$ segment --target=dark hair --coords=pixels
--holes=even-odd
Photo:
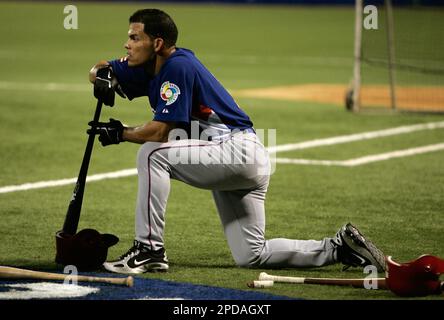
[[[129,19],[129,23],[144,23],[144,32],[148,35],[155,38],[159,37],[163,39],[166,46],[170,47],[175,45],[178,37],[178,31],[176,26],[174,22],[170,16],[164,12],[158,9],[142,9],[135,12]]]

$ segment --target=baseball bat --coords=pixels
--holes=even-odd
[[[87,174],[91,156],[95,138],[95,134],[90,132],[88,139],[82,162],[77,181],[69,204],[64,223],[63,228],[63,232],[67,234],[73,235],[76,233],[80,217],[86,181]],[[102,107],[102,101],[98,99],[96,107],[93,121],[98,123]]]
[[[284,283],[303,284],[311,284],[330,285],[347,286],[351,286],[360,288],[364,288],[365,281],[371,282],[377,281],[377,289],[387,289],[386,285],[385,278],[366,278],[368,279],[356,278],[343,279],[341,278],[319,278],[297,277],[270,275],[262,271],[259,276],[259,280],[263,281],[270,280],[276,282]]]
[[[98,277],[91,276],[77,275],[70,275],[55,273],[36,271],[12,267],[4,266],[0,266],[0,278],[5,279],[24,279],[47,280],[64,280],[68,278],[73,281],[76,280],[80,282],[93,282],[106,283],[120,285],[124,285],[129,287],[133,287],[133,277],[129,276],[125,278]]]

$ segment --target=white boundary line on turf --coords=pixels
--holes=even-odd
[[[267,148],[270,153],[304,149],[321,146],[339,144],[348,142],[365,140],[394,135],[409,133],[422,130],[428,130],[440,128],[444,128],[444,121],[398,127],[387,129],[356,134],[332,137],[331,138],[319,139],[292,144],[281,145]],[[436,151],[444,149],[443,144],[436,144],[427,146],[367,156],[343,161],[298,159],[276,158],[276,163],[285,163],[311,165],[331,165],[351,167],[377,161],[380,161],[428,152]],[[68,179],[54,180],[0,187],[0,194],[5,193],[50,187],[61,186],[73,184],[77,181],[77,177]],[[137,174],[137,169],[133,168],[112,172],[92,175],[87,177],[87,182],[131,176]]]
[[[355,134],[331,137],[330,138],[318,139],[297,143],[280,145],[268,148],[268,153],[274,153],[287,151],[298,150],[322,146],[333,145],[351,142],[378,138],[415,132],[425,130],[430,130],[444,128],[444,120],[439,122],[435,122],[420,124],[404,126],[375,131],[366,132]]]
[[[31,82],[20,82],[0,81],[0,90],[21,90],[52,91],[57,91],[80,92],[92,91],[92,86],[87,84],[81,84],[75,83],[71,84],[67,83],[55,83],[47,82],[43,83]]]
[[[5,193],[19,191],[23,191],[27,190],[44,188],[48,187],[63,186],[72,184],[76,184],[77,178],[70,178],[67,179],[43,181],[32,183],[26,183],[21,185],[17,185],[2,187],[0,189],[0,193]],[[87,176],[86,182],[99,181],[107,179],[111,179],[132,176],[137,174],[137,169],[133,167],[132,169],[128,169],[112,172]]]
[[[276,163],[281,163],[307,165],[341,166],[348,167],[352,167],[366,164],[374,162],[382,161],[391,159],[416,155],[442,150],[444,150],[444,143],[440,143],[438,144],[430,145],[419,147],[400,150],[379,154],[370,155],[347,160],[315,160],[307,159],[285,158],[276,158]]]

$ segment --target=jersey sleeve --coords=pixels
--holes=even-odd
[[[167,65],[165,70],[162,74],[160,81],[160,87],[158,93],[157,105],[153,106],[155,110],[154,120],[158,121],[177,122],[184,122],[189,123],[191,114],[195,73],[192,68],[188,65],[186,60],[180,59],[172,61]]]
[[[128,67],[128,61],[120,59],[115,59],[117,60],[108,61],[111,66],[119,84],[129,100],[131,100],[137,97],[146,96],[148,95],[148,91],[149,85],[150,80],[148,76],[144,71],[142,67]]]

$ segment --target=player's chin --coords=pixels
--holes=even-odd
[[[141,64],[137,63],[137,61],[134,61],[129,59],[127,60],[128,62],[128,66],[131,67],[135,67]]]
[[[127,62],[128,60],[128,66],[130,67],[134,67],[139,66],[143,64],[143,61],[139,61],[138,59],[135,59],[131,57],[128,57]]]

